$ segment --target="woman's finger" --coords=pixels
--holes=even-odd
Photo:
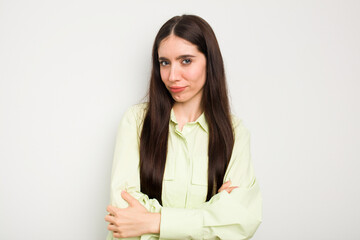
[[[220,192],[227,188],[229,186],[225,186],[223,185],[219,188],[218,192]]]
[[[227,181],[224,183],[223,184],[220,188],[221,189],[223,189],[230,186],[231,185],[231,181],[229,181],[231,180]]]
[[[120,238],[123,237],[119,234],[121,233],[115,232],[113,232],[113,237],[116,238]]]
[[[228,193],[231,193],[233,189],[238,188],[237,186],[231,186],[233,187],[229,187],[225,189]]]
[[[117,231],[117,227],[115,225],[109,224],[107,228],[109,230],[115,232]]]
[[[116,216],[117,208],[110,205],[108,205],[106,210],[113,216]]]
[[[126,191],[122,191],[121,194],[122,198],[131,206],[135,206],[139,204],[140,204],[137,199],[136,199],[131,195],[127,192]]]
[[[115,223],[116,219],[115,217],[108,215],[105,216],[105,221],[106,221],[113,224]]]
[[[231,185],[231,181],[230,180],[226,182],[219,188],[218,192],[224,191],[223,190]]]

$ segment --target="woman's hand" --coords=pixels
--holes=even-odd
[[[218,192],[220,192],[224,190],[228,192],[229,193],[231,193],[232,190],[239,187],[235,186],[229,186],[231,185],[231,181],[230,180],[226,182],[219,188]]]
[[[109,205],[107,208],[107,210],[110,214],[105,217],[105,221],[109,222],[108,229],[113,232],[113,237],[118,238],[137,237],[147,233],[160,233],[160,213],[154,213],[148,212],[144,206],[140,204],[140,202],[125,191],[122,191],[121,195],[123,199],[127,201],[129,205],[127,208],[122,209]]]

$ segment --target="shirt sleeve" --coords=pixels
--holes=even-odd
[[[194,209],[184,209],[163,207],[161,211],[160,239],[244,239],[250,239],[254,234],[262,220],[262,200],[259,186],[254,173],[251,161],[250,148],[250,135],[247,129],[243,125],[241,119],[235,119],[234,128],[235,139],[233,151],[229,164],[224,177],[224,182],[231,180],[233,186],[240,186],[230,193],[223,191],[215,195],[207,202]]]
[[[120,208],[124,208],[128,207],[128,203],[121,197],[121,191],[125,190],[138,200],[149,212],[160,212],[162,207],[156,199],[150,199],[147,195],[140,192],[139,160],[139,137],[140,131],[139,131],[142,119],[143,110],[140,105],[135,105],[126,111],[120,122],[117,133],[112,169],[111,178],[110,201],[110,205]],[[132,238],[125,238],[128,239],[139,239],[143,240],[154,239],[158,239],[159,234],[147,234],[140,237]],[[109,231],[106,239],[110,240],[114,239],[111,231]]]

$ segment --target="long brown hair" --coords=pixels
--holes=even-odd
[[[208,23],[200,17],[193,15],[184,15],[180,16],[176,16],[167,21],[160,29],[154,41],[152,53],[152,68],[149,91],[149,101],[144,120],[140,140],[140,177],[141,191],[149,196],[149,198],[156,198],[161,204],[162,184],[167,154],[170,114],[174,101],[172,97],[161,80],[158,53],[158,49],[162,40],[172,34],[184,39],[197,46],[199,51],[205,55],[206,59],[207,74],[201,103],[209,128],[208,157],[208,181],[207,202],[215,194],[217,189],[222,185],[224,175],[230,159],[234,143],[234,138],[231,120],[223,60],[216,37],[212,29]]]

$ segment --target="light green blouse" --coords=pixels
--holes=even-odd
[[[180,132],[172,109],[169,125],[168,150],[162,189],[162,207],[156,199],[149,199],[147,195],[140,192],[139,164],[139,138],[147,104],[138,104],[130,108],[124,115],[120,123],[118,130],[112,170],[111,185],[111,205],[124,209],[128,204],[121,196],[121,191],[126,190],[143,204],[149,212],[161,212],[160,234],[147,234],[133,239],[250,239],[262,221],[262,200],[258,184],[252,166],[250,152],[250,135],[240,119],[232,116],[235,141],[232,155],[224,177],[224,182],[231,180],[233,186],[240,186],[230,193],[223,191],[213,196],[210,201],[206,202],[207,189],[208,147],[208,127],[204,113],[194,122],[187,123]],[[113,240],[112,233],[108,233],[107,240]]]

